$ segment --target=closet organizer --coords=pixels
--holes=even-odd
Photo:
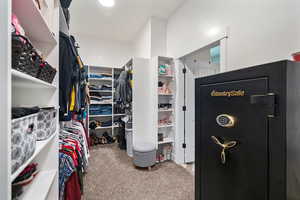
[[[1,147],[0,187],[1,199],[10,200],[13,194],[12,190],[16,184],[17,179],[22,180],[21,177],[24,173],[24,169],[35,169],[35,177],[30,183],[23,187],[18,199],[27,200],[56,199],[58,194],[58,118],[51,118],[59,114],[55,111],[49,115],[49,119],[43,122],[48,123],[47,128],[52,134],[48,136],[36,135],[39,129],[37,120],[41,121],[42,117],[47,116],[39,112],[29,117],[25,116],[26,120],[22,119],[12,120],[12,107],[30,107],[37,106],[40,108],[50,108],[53,110],[57,110],[59,106],[58,99],[58,80],[59,75],[58,52],[58,28],[57,26],[59,18],[58,14],[59,6],[57,1],[50,0],[39,5],[33,0],[13,1],[0,1],[0,24],[1,28],[0,35],[1,40],[0,55],[1,68],[0,66],[1,97],[0,110],[2,114],[0,118],[1,136]],[[31,54],[27,53],[26,56],[31,56],[35,54],[36,62],[46,67],[42,69],[32,63],[28,63],[23,66],[21,62],[17,63],[18,52],[16,52],[16,44],[24,47],[17,50],[25,51],[25,45],[28,53],[30,48]],[[53,81],[42,76],[43,72],[46,68],[53,72]],[[23,127],[18,125],[19,121],[25,121],[33,123],[22,132]],[[25,42],[21,37],[26,37],[29,42]],[[31,138],[31,146],[27,142]],[[32,71],[25,71],[32,67]],[[26,145],[16,146],[23,143]],[[29,137],[31,132],[35,133]],[[21,158],[17,163],[17,158]],[[13,136],[22,136],[18,137],[13,138]],[[19,22],[15,22],[17,18]],[[22,152],[19,148],[23,148]]]
[[[1,150],[0,185],[1,199],[8,200],[12,199],[29,200],[80,199],[83,190],[82,175],[86,170],[88,164],[89,150],[88,152],[89,139],[86,129],[86,112],[87,104],[86,79],[87,75],[78,53],[74,38],[68,34],[69,19],[68,8],[71,5],[55,0],[40,1],[30,0],[0,1],[0,23],[1,27],[0,36],[2,42],[0,46],[0,60],[1,66],[0,70],[1,94],[0,110],[2,114],[0,118],[1,135],[0,146]],[[59,50],[71,59],[72,63],[66,63],[59,55]],[[71,71],[75,77],[64,79],[60,77],[67,76],[71,66]],[[59,24],[59,18],[64,20]],[[63,121],[59,126],[59,120]]]

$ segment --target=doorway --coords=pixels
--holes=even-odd
[[[194,172],[195,152],[195,78],[213,75],[222,72],[226,69],[227,51],[227,37],[225,37],[208,45],[184,56],[179,58],[176,60],[177,70],[177,86],[178,90],[177,94],[176,119],[177,123],[176,144],[176,158],[175,162],[181,164]]]

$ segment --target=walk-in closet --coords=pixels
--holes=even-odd
[[[0,7],[0,169],[0,200],[300,200],[300,161],[299,156],[300,130],[298,126],[300,90],[298,85],[300,54],[299,20],[300,4],[299,0],[257,0],[247,1],[189,0],[0,0]]]

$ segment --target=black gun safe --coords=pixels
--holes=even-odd
[[[300,64],[288,61],[277,62],[196,79],[196,174],[195,178],[196,192],[196,200],[300,200]]]

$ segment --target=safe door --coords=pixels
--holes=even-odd
[[[196,192],[198,189],[199,194],[197,198],[203,200],[268,200],[268,194],[268,115],[270,116],[270,108],[266,101],[263,97],[268,93],[268,78],[255,79],[204,85],[197,88],[197,95],[196,104],[200,104],[200,118],[196,123],[197,130],[196,135],[197,144],[196,157],[196,167],[199,167],[200,174],[197,177],[201,180],[196,180]]]

